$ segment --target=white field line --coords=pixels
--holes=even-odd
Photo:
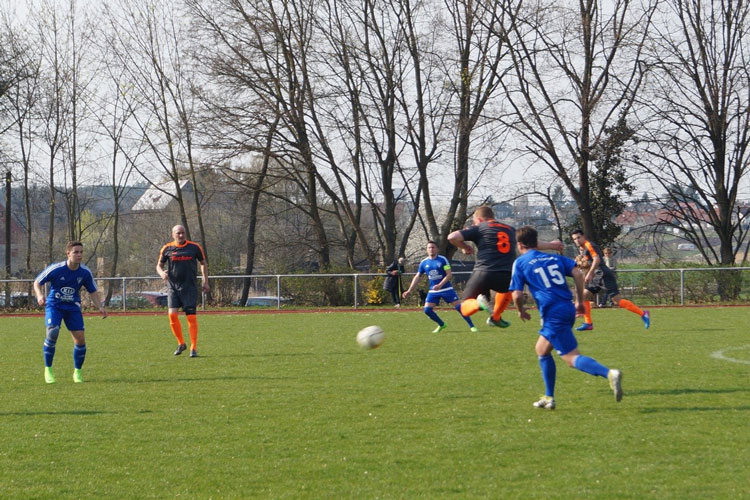
[[[715,352],[711,354],[711,357],[722,360],[737,363],[746,364],[750,364],[750,359],[739,359],[728,356],[726,353],[730,351],[746,350],[750,350],[750,345],[743,345],[745,346],[733,347],[729,347]]]

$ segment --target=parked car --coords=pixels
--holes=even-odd
[[[248,297],[244,305],[246,307],[276,307],[279,303],[279,298],[275,296],[256,296],[252,297]],[[280,301],[282,306],[286,303],[288,303],[289,299],[281,297]],[[240,301],[234,301],[231,305],[237,306],[241,306]]]
[[[143,291],[141,292],[136,292],[141,296],[145,298],[151,305],[156,306],[167,307],[168,298],[167,293],[163,292],[155,291]]]
[[[37,305],[36,299],[34,295],[29,295],[25,292],[11,292],[10,304],[6,303],[6,297],[4,291],[0,295],[0,306],[21,307],[28,307],[31,305]]]

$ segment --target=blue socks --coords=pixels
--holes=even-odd
[[[461,312],[461,305],[459,304],[455,306],[456,310],[467,323],[470,327],[474,327],[474,325],[470,317],[468,316],[464,316]]]
[[[86,344],[80,345],[75,344],[73,352],[74,366],[77,369],[81,369],[85,359],[86,351]]]
[[[539,362],[545,386],[545,396],[554,397],[554,392],[556,377],[556,365],[553,357],[550,353],[544,356],[539,356]]]
[[[444,323],[438,316],[434,311],[433,308],[431,308],[425,307],[423,311],[428,317],[439,325],[443,327]]]
[[[574,367],[579,370],[592,375],[599,376],[606,378],[610,369],[602,365],[592,358],[583,355],[579,355],[575,360]]]

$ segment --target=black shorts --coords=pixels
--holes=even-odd
[[[592,293],[596,294],[605,289],[609,296],[614,296],[619,294],[619,289],[614,274],[603,274],[595,273],[594,278],[587,284],[585,288]]]
[[[173,309],[177,309],[182,308],[186,314],[195,314],[197,307],[198,291],[197,287],[188,287],[181,289],[176,289],[168,286],[167,295],[168,308]]]
[[[472,273],[466,285],[463,296],[464,299],[475,298],[481,294],[489,298],[490,289],[500,293],[507,293],[511,278],[511,272],[507,271],[485,271],[479,270]]]

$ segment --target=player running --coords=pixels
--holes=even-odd
[[[207,263],[203,249],[198,243],[187,240],[185,228],[181,225],[173,226],[172,233],[173,241],[163,246],[160,252],[156,267],[157,274],[167,283],[168,303],[168,314],[170,327],[178,343],[174,356],[179,355],[187,349],[183,336],[182,329],[178,314],[179,308],[183,309],[187,318],[189,333],[191,341],[190,357],[197,357],[197,339],[198,335],[197,308],[198,295],[197,276],[197,263],[201,265],[202,281],[202,290],[207,293],[210,289],[208,279]]]
[[[66,244],[66,260],[49,265],[36,278],[33,285],[38,304],[45,307],[46,336],[43,347],[44,361],[45,367],[44,372],[45,382],[51,384],[56,382],[52,366],[61,325],[63,321],[72,336],[74,344],[73,354],[74,366],[73,379],[75,383],[83,383],[81,370],[86,356],[86,346],[80,292],[80,287],[85,287],[94,303],[98,306],[103,318],[107,318],[107,312],[101,299],[91,271],[82,263],[83,253],[83,244],[78,241],[72,241]],[[44,287],[46,283],[50,284],[49,294],[45,297]]]
[[[510,289],[519,312],[519,317],[524,321],[531,319],[524,306],[523,288],[527,284],[539,310],[542,321],[542,328],[536,344],[536,350],[545,386],[545,395],[532,404],[536,408],[554,410],[555,404],[554,394],[556,375],[556,367],[551,352],[553,348],[568,365],[586,373],[607,378],[614,393],[615,400],[619,402],[623,395],[621,386],[622,374],[619,370],[607,368],[593,359],[580,354],[577,342],[572,330],[577,311],[583,311],[583,301],[584,279],[574,260],[559,255],[540,252],[537,248],[537,230],[526,225],[517,231],[517,246],[521,256],[515,261]],[[572,277],[576,285],[575,306],[571,300],[572,296],[566,280],[566,276]]]
[[[618,286],[614,272],[606,265],[602,258],[598,246],[586,238],[581,230],[575,230],[571,235],[572,240],[582,251],[582,256],[590,262],[590,266],[584,277],[584,281],[587,287],[591,284],[596,275],[597,269],[601,270],[604,285],[610,299],[615,305],[639,315],[644,323],[646,329],[650,328],[650,311],[642,310],[631,301],[621,298]],[[575,329],[579,331],[594,330],[591,312],[591,301],[594,297],[592,291],[585,289],[584,294],[583,310],[584,323]]]
[[[439,316],[435,313],[434,308],[443,300],[451,305],[461,314],[459,298],[450,282],[452,275],[450,263],[447,258],[438,254],[438,245],[432,241],[428,241],[426,248],[428,257],[421,261],[418,270],[409,287],[402,295],[405,299],[412,292],[423,275],[427,276],[430,287],[425,300],[424,313],[438,325],[432,332],[437,333],[448,327]],[[470,317],[462,315],[463,319],[467,322],[472,332],[478,332]]]
[[[489,206],[479,206],[472,215],[473,226],[467,229],[454,231],[448,235],[448,241],[458,248],[466,255],[474,254],[474,248],[466,243],[470,241],[477,245],[476,263],[464,291],[464,297],[460,311],[465,316],[471,316],[481,309],[489,311],[488,299],[491,290],[496,291],[493,311],[487,321],[487,325],[507,328],[511,324],[502,319],[502,314],[510,302],[512,296],[508,291],[513,263],[515,259],[516,239],[514,227],[495,221],[493,209]],[[540,248],[546,250],[562,250],[562,242],[540,242]]]

